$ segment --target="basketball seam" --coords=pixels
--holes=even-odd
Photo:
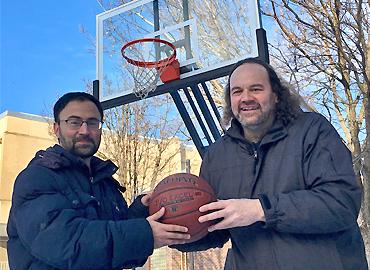
[[[204,191],[203,192],[208,194],[212,196],[210,197],[215,197],[215,194],[213,193],[211,193],[203,189],[196,188],[192,187],[177,187],[179,188],[175,188],[167,189],[159,193],[152,198],[150,199],[153,200],[159,196],[160,195],[166,192],[175,190],[184,189],[195,189],[200,191]]]
[[[190,214],[191,213],[196,212],[199,210],[197,209],[193,210],[192,210],[188,212],[180,214],[181,215],[173,216],[162,219],[160,220],[172,219],[170,218],[175,218]]]

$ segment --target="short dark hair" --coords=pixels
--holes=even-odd
[[[223,113],[223,123],[226,127],[229,124],[231,119],[235,117],[233,113],[231,108],[230,91],[230,78],[234,71],[241,65],[250,63],[253,64],[258,64],[264,67],[268,74],[272,90],[277,96],[278,100],[276,107],[276,119],[282,120],[283,124],[286,125],[291,121],[296,118],[299,113],[301,112],[300,103],[298,96],[291,93],[287,84],[281,80],[271,65],[258,58],[247,58],[236,63],[233,67],[229,74],[228,81],[224,93],[224,99],[225,105]]]
[[[86,101],[90,101],[95,104],[100,114],[101,118],[102,121],[103,119],[103,110],[101,104],[98,99],[97,100],[94,96],[84,92],[71,92],[65,94],[57,100],[57,101],[54,106],[53,110],[54,116],[54,120],[56,123],[60,121],[59,117],[60,113],[67,105],[69,103],[72,101],[81,101],[79,102]]]

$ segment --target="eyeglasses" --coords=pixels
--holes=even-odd
[[[103,121],[102,121],[95,119],[83,120],[79,118],[68,118],[70,119],[63,120],[59,120],[59,122],[62,121],[66,123],[68,127],[69,128],[73,130],[77,130],[84,124],[82,123],[86,123],[87,127],[91,130],[100,130],[102,127]]]

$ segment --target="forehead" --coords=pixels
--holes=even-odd
[[[262,65],[254,63],[247,63],[242,65],[235,69],[230,78],[230,84],[231,88],[234,84],[241,84],[239,83],[248,84],[257,84],[255,83],[264,84],[269,83],[269,78],[267,70]]]
[[[60,119],[65,119],[72,116],[79,117],[85,119],[93,118],[100,119],[100,114],[98,109],[94,103],[90,101],[70,101],[60,113]]]

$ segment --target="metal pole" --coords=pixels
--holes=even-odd
[[[256,29],[257,40],[258,50],[258,57],[263,60],[267,63],[269,63],[269,56],[267,39],[266,32],[263,28],[259,28],[261,29]]]
[[[267,39],[266,32],[263,28],[262,21],[262,14],[261,9],[260,0],[257,0],[258,16],[260,29],[256,29],[257,42],[258,48],[258,57],[268,63],[270,62],[269,60],[269,56]]]
[[[186,53],[186,59],[189,59],[193,57],[191,52],[190,33],[190,26],[185,26],[184,28],[184,32],[185,38],[184,45]],[[182,1],[183,5],[183,20],[185,21],[189,20],[189,5],[188,0],[184,0]]]
[[[171,91],[170,93],[178,110],[191,137],[198,151],[202,158],[203,158],[205,152],[205,148],[193,123],[179,94],[178,91]]]
[[[100,95],[99,90],[99,80],[94,80],[93,83],[93,96],[99,100],[100,100],[99,97],[99,93]]]
[[[154,0],[153,3],[153,9],[154,15],[153,13],[154,19],[154,31],[156,31],[160,30],[160,26],[159,21],[160,21],[159,14],[159,7],[158,0]],[[156,43],[154,44],[155,48],[156,61],[158,61],[161,59],[160,44],[158,43]],[[156,38],[161,38],[158,36],[156,36]]]

